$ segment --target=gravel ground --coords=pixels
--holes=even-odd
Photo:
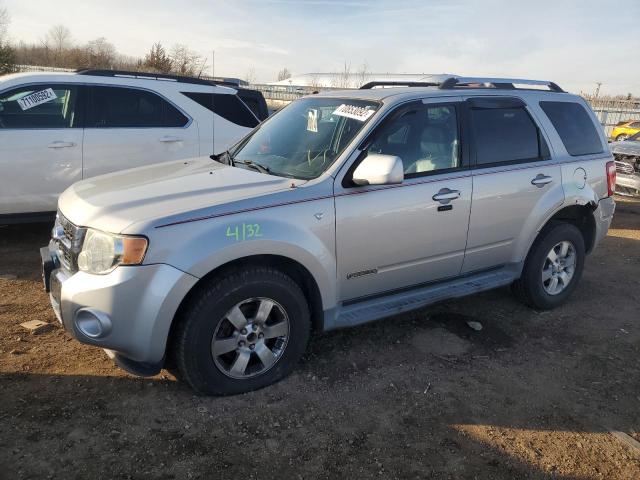
[[[19,324],[30,319],[55,322],[39,277],[38,247],[48,241],[48,226],[0,227],[0,478],[120,479],[245,478],[487,478],[640,479],[640,452],[610,432],[624,432],[640,441],[640,274],[640,203],[620,198],[614,224],[607,239],[588,260],[582,283],[568,304],[550,313],[525,309],[504,288],[353,329],[335,332],[314,339],[305,358],[291,376],[274,386],[238,397],[199,398],[165,372],[148,380],[132,377],[114,367],[101,350],[79,344],[60,328],[31,336]],[[481,322],[480,332],[469,328],[467,321]]]

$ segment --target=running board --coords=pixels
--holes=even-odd
[[[335,321],[334,328],[350,327],[413,310],[441,301],[461,297],[507,285],[513,282],[517,277],[514,272],[506,268],[488,271],[437,283],[402,292],[368,300],[364,300],[341,307]]]

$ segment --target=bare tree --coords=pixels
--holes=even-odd
[[[173,72],[182,75],[193,76],[202,72],[206,66],[206,60],[183,44],[175,44],[171,51],[170,56]]]
[[[283,69],[279,71],[277,77],[277,81],[280,81],[285,80],[291,78],[291,72],[287,69],[289,68],[284,67]]]
[[[8,11],[5,7],[0,6],[0,45],[2,45],[7,35],[7,32],[10,21],[10,17]]]
[[[59,24],[50,28],[46,35],[43,43],[60,55],[63,51],[71,46],[71,32],[67,27],[61,24]]]
[[[109,43],[103,36],[89,42],[86,46],[87,59],[89,67],[98,68],[112,68],[116,58],[116,50],[113,44]]]
[[[246,73],[245,76],[244,80],[249,84],[255,84],[256,80],[256,73],[255,68],[249,68]]]
[[[0,75],[14,71],[16,60],[15,51],[6,41],[8,26],[10,22],[10,18],[8,12],[5,7],[0,7]]]
[[[351,63],[345,60],[342,70],[332,74],[331,79],[331,86],[335,88],[351,88]]]
[[[366,60],[361,66],[356,73],[355,84],[355,89],[360,87],[369,81],[370,76],[369,67]]]
[[[171,72],[172,66],[172,59],[167,55],[165,50],[161,43],[158,42],[152,45],[150,52],[146,55],[142,66],[147,70],[162,73],[167,73]]]

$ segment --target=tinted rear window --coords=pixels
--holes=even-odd
[[[560,137],[568,153],[573,156],[603,153],[603,149],[601,141],[595,126],[588,113],[584,107],[578,103],[572,102],[557,102],[545,101],[539,103],[542,109],[547,115]]]
[[[478,165],[521,161],[537,159],[544,156],[544,152],[541,152],[538,129],[524,108],[472,108],[471,113],[475,137],[476,160]]]
[[[160,127],[182,127],[188,123],[189,119],[167,101],[152,92],[142,90],[119,87],[99,87],[92,87],[92,99],[90,113],[87,122],[87,128],[137,128]]]
[[[182,92],[182,94],[206,108],[229,121],[245,127],[252,128],[258,125],[258,120],[244,103],[235,94],[221,94],[188,92]]]

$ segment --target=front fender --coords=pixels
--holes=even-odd
[[[144,263],[166,263],[192,275],[201,278],[217,268],[235,260],[257,255],[278,255],[296,261],[308,270],[318,284],[324,310],[335,307],[336,299],[335,224],[333,198],[277,207],[182,224],[154,230],[150,239],[151,248]]]

